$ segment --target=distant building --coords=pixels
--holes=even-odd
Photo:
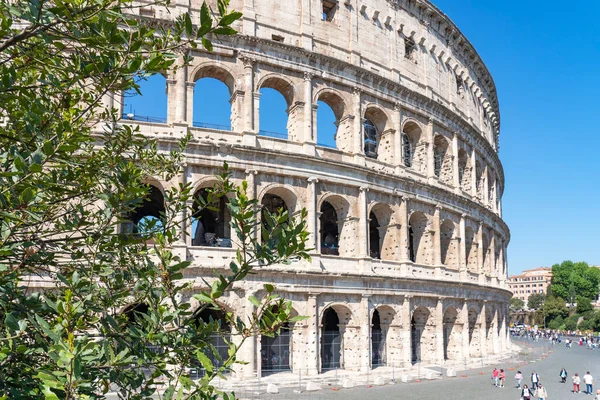
[[[550,285],[552,277],[552,269],[549,267],[541,267],[536,269],[526,270],[521,273],[522,274],[509,276],[508,283],[509,290],[513,293],[513,296],[523,300],[526,305],[530,295],[536,293],[542,293],[546,294],[548,286]]]

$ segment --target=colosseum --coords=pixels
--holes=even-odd
[[[186,161],[180,182],[191,183],[200,197],[227,160],[235,182],[248,181],[250,194],[269,210],[285,209],[292,214],[307,209],[312,261],[261,268],[223,298],[223,306],[242,318],[253,311],[247,296],[261,294],[265,283],[274,283],[282,296],[292,301],[294,312],[309,317],[275,338],[257,337],[242,346],[239,358],[248,362],[235,371],[241,379],[286,371],[315,375],[334,369],[363,372],[382,366],[409,367],[417,363],[449,365],[505,352],[509,346],[507,322],[510,293],[507,289],[506,249],[510,233],[502,218],[503,169],[498,156],[500,119],[495,82],[471,43],[445,14],[428,0],[299,0],[289,1],[231,0],[231,8],[243,11],[243,18],[234,25],[240,34],[215,39],[214,51],[190,50],[194,62],[166,78],[166,120],[144,121],[128,115],[143,133],[158,138],[166,148],[189,132],[193,139],[185,151]],[[176,251],[192,263],[185,276],[201,285],[201,278],[211,277],[216,269],[225,271],[236,250],[224,200],[219,212],[199,211],[188,217]],[[222,105],[230,116],[230,126],[212,125],[194,115],[194,99],[212,94],[195,91],[196,84],[207,78],[219,80],[228,92],[229,101]],[[272,111],[261,106],[261,95],[266,88],[278,92],[286,101],[287,132],[272,133],[260,128],[260,121]],[[142,15],[168,19],[188,10],[198,18],[200,0],[173,0],[168,14],[162,9],[141,8]],[[327,143],[317,129],[320,111],[329,108],[334,116],[336,132]],[[150,214],[164,208],[161,190],[174,182],[154,182],[153,206],[140,211]],[[106,100],[128,113],[119,101]]]

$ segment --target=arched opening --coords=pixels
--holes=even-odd
[[[478,273],[477,262],[477,252],[475,240],[475,235],[473,229],[468,226],[465,229],[465,239],[464,237],[465,242],[466,254],[465,253],[467,264],[467,270],[472,273]]]
[[[428,220],[426,216],[421,212],[414,212],[409,219],[409,256],[412,261],[421,264],[431,264],[431,259],[429,237],[427,232]]]
[[[481,163],[478,161],[476,161],[475,174],[476,172],[476,183],[477,197],[481,202],[483,199],[483,169]]]
[[[208,189],[203,188],[197,191],[194,197],[195,201],[192,210],[192,246],[228,247],[232,247],[230,226],[231,218],[227,205],[227,198],[224,196],[213,199]]]
[[[196,81],[194,88],[193,99],[193,126],[203,128],[230,131],[232,124],[232,108],[230,102],[231,95],[229,86],[221,80],[213,77],[203,77]]]
[[[380,226],[376,216],[372,211],[369,216],[369,243],[370,257],[376,259],[381,259],[381,249]]]
[[[270,236],[273,226],[269,224],[269,218],[267,214],[275,215],[279,214],[288,213],[288,219],[289,217],[289,212],[288,207],[286,203],[283,198],[274,194],[268,193],[263,196],[261,203],[262,207],[261,215],[262,227],[262,234],[263,242],[271,239]]]
[[[229,347],[228,342],[231,342],[231,326],[223,311],[205,307],[194,315],[194,322],[197,329],[201,331],[206,324],[214,324],[217,333],[212,334],[209,339],[208,345],[203,349],[203,353],[207,356],[212,363],[215,369],[220,368],[228,357]],[[194,368],[190,370],[190,378],[195,379],[203,377],[206,373],[206,371],[197,359],[193,364]]]
[[[326,201],[321,206],[320,224],[321,246],[321,254],[334,255],[339,255],[339,233],[337,213],[335,209],[330,203]]]
[[[423,158],[426,154],[419,144],[422,131],[418,124],[411,121],[404,124],[402,135],[402,154],[403,162],[406,167],[412,168],[418,171],[421,171],[424,158]]]
[[[127,326],[137,325],[139,324],[143,324],[144,315],[148,315],[149,307],[146,303],[137,303],[127,307],[123,312],[126,318]]]
[[[372,317],[371,324],[371,365],[373,368],[378,366],[382,366],[386,365],[386,349],[385,336],[383,331],[381,325],[380,315],[378,310],[374,310]]]
[[[326,102],[319,100],[317,110],[317,145],[332,148],[336,148],[336,141],[339,124],[339,120],[334,113],[333,109]]]
[[[338,6],[337,1],[338,0],[322,0],[322,20],[325,21],[332,21],[335,15]]]
[[[469,164],[469,157],[464,149],[459,149],[458,154],[458,163],[459,185],[463,191],[470,192],[471,180],[471,168]]]
[[[341,356],[343,348],[342,347],[343,337],[339,326],[340,322],[337,312],[331,307],[325,310],[322,320],[321,343],[321,371],[324,372],[342,367]]]
[[[130,120],[158,123],[167,123],[168,98],[167,93],[166,78],[160,74],[155,74],[148,77],[141,77],[137,82],[139,93],[134,89],[127,90],[123,95],[124,104],[122,118]]]
[[[293,327],[293,324],[286,322],[281,328],[279,333],[272,337],[264,335],[261,335],[261,370],[263,375],[267,375],[273,373],[291,370],[292,362],[291,340]],[[278,314],[279,310],[275,308],[270,311],[274,314]]]
[[[462,335],[460,331],[460,326],[456,324],[458,317],[458,311],[452,307],[446,310],[443,317],[443,333],[444,355],[444,360],[457,360],[461,358],[461,343]]]
[[[411,359],[414,364],[424,360],[424,352],[422,352],[423,347],[431,343],[425,343],[426,335],[426,330],[430,314],[429,310],[425,307],[417,307],[414,311],[411,320]]]
[[[377,159],[378,151],[378,134],[377,129],[375,125],[369,118],[365,118],[363,123],[364,141],[364,152],[367,157]]]
[[[488,169],[487,177],[488,187],[488,203],[491,207],[492,206],[494,205],[495,185],[495,180],[494,175],[491,169],[489,167]]]
[[[443,182],[447,183],[451,177],[451,163],[447,161],[448,145],[449,147],[448,141],[441,135],[436,135],[434,141],[434,173],[436,177],[440,178]]]
[[[294,118],[290,112],[294,96],[294,90],[290,83],[280,78],[274,77],[270,77],[263,82],[259,90],[260,94],[260,103],[259,124],[260,128],[259,135],[282,139],[288,139],[290,131],[290,125]]]
[[[148,190],[145,195],[137,206],[129,212],[125,219],[128,221],[121,223],[121,234],[128,234],[142,235],[145,239],[151,241],[154,234],[163,231],[166,219],[165,214],[165,210],[164,197],[161,191],[155,186],[148,185]]]
[[[482,272],[489,275],[491,273],[490,266],[490,244],[487,233],[483,233],[482,236],[482,242],[483,248],[482,250],[483,260],[481,260],[481,264]]]
[[[479,335],[479,331],[477,325],[478,312],[474,309],[469,309],[468,316],[468,325],[469,347],[469,351],[470,357],[478,357],[481,355],[481,351]]]
[[[454,222],[450,220],[444,220],[440,227],[440,235],[441,257],[442,264],[450,268],[457,268],[459,263],[458,256],[458,250],[456,241],[454,240],[455,226]]]

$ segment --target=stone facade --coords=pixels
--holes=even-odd
[[[504,177],[498,155],[499,111],[493,79],[469,42],[443,13],[427,0],[345,0],[341,1],[301,0],[287,1],[231,0],[231,7],[245,14],[237,26],[239,36],[216,38],[214,53],[190,49],[195,61],[167,78],[168,115],[166,124],[139,122],[142,133],[158,138],[165,150],[189,131],[193,138],[186,151],[184,172],[177,182],[156,182],[157,189],[191,181],[199,194],[226,160],[233,171],[234,182],[248,181],[249,194],[266,206],[273,203],[294,213],[307,208],[312,261],[259,269],[224,298],[224,306],[242,318],[253,311],[247,296],[261,293],[264,282],[275,283],[280,294],[292,301],[295,313],[310,317],[296,324],[275,352],[273,339],[257,338],[243,344],[239,357],[249,363],[235,372],[246,379],[271,369],[317,374],[332,368],[363,371],[382,365],[407,366],[420,362],[450,362],[504,352],[508,345],[507,325],[509,293],[506,283],[506,250],[510,232],[500,216]],[[232,237],[225,213],[219,218],[209,215],[183,216],[188,232],[175,249],[193,264],[184,274],[201,287],[203,278],[210,278],[214,270],[226,270],[236,248],[226,240]],[[227,130],[193,126],[194,83],[203,78],[216,78],[226,85],[231,96],[231,128]],[[273,88],[284,96],[288,106],[287,139],[260,135],[260,131],[260,89]],[[337,123],[336,149],[317,145],[316,117],[319,100],[332,108]],[[147,15],[169,19],[186,10],[198,16],[200,0],[173,0],[169,13],[160,9],[141,9]],[[375,128],[374,150],[367,155],[367,122]],[[107,105],[122,107],[119,97],[106,96]],[[201,235],[194,218],[202,223]]]
[[[521,274],[509,276],[507,282],[509,290],[514,294],[512,295],[524,301],[526,307],[527,305],[528,299],[531,294],[538,293],[546,294],[548,286],[551,284],[552,276],[552,267],[542,267],[523,271]]]

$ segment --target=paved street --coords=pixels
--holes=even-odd
[[[379,400],[394,399],[447,400],[483,399],[490,400],[519,400],[520,391],[514,388],[514,375],[516,370],[507,371],[507,387],[503,389],[494,387],[490,378],[493,367],[485,368],[485,374],[480,376],[479,371],[469,371],[467,377],[446,378],[441,380],[401,383],[379,387],[357,387],[350,389],[334,390],[330,388],[317,392],[300,394],[296,393],[286,392],[276,395],[262,395],[260,399],[291,399],[320,400],[329,399],[360,400],[375,399]],[[524,342],[541,351],[541,347],[545,346],[552,351],[547,358],[527,365],[522,365],[518,367],[523,373],[524,381],[530,385],[530,374],[534,369],[540,376],[541,381],[547,388],[549,400],[583,398],[593,398],[582,393],[575,395],[571,392],[571,377],[576,371],[582,376],[588,369],[600,384],[600,350],[590,351],[585,347],[573,346],[572,350],[567,350],[563,344],[554,346],[545,341],[534,343]],[[566,384],[561,384],[558,374],[562,366],[567,369],[569,376]],[[507,369],[517,366],[515,360],[495,367]],[[582,390],[586,387],[582,384]]]

